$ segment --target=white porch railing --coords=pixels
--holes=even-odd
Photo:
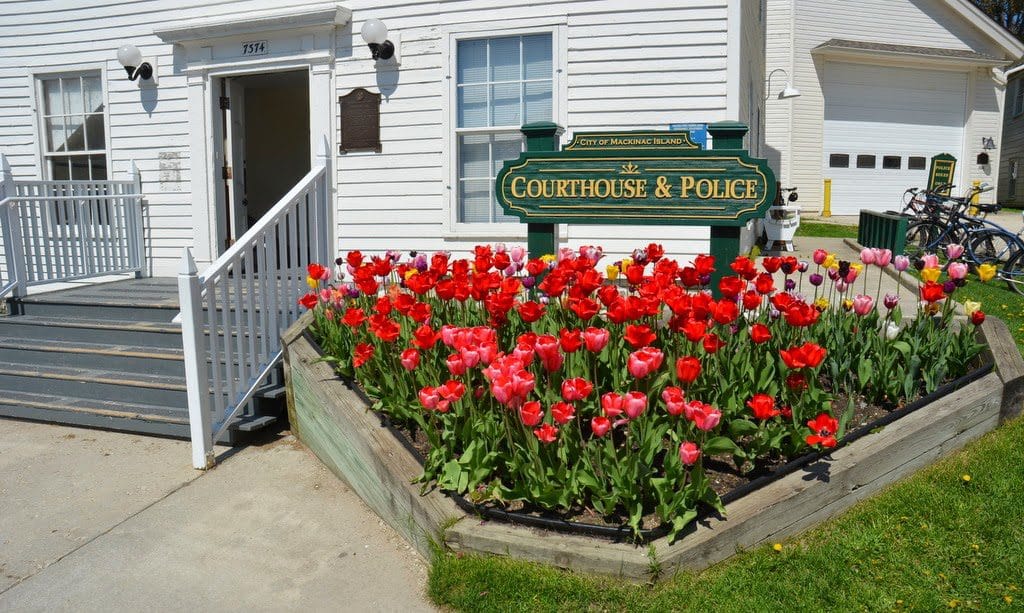
[[[199,276],[190,250],[185,249],[179,280],[187,390],[194,467],[201,469],[211,468],[215,462],[213,444],[228,428],[237,412],[244,407],[281,358],[280,335],[302,315],[297,301],[306,290],[306,266],[313,262],[328,262],[331,253],[330,202],[326,151],[322,151],[319,163],[265,215]]]
[[[141,182],[137,168],[132,163],[130,179],[123,181],[14,181],[7,159],[0,154],[0,230],[3,242],[3,264],[0,268],[0,299],[9,294],[17,297],[25,295],[28,286],[133,272],[140,276],[145,275],[145,266]]]

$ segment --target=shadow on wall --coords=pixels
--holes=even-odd
[[[158,102],[158,95],[159,87],[148,82],[142,84],[139,91],[141,104],[151,119]]]

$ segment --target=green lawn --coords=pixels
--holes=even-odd
[[[821,237],[844,238],[857,238],[857,226],[805,221],[802,221],[796,232],[796,237]]]
[[[923,471],[794,540],[784,541],[780,553],[769,546],[746,552],[700,573],[684,573],[651,586],[577,574],[539,565],[505,559],[443,554],[436,559],[430,572],[429,594],[436,603],[456,610],[625,611],[711,610],[718,611],[808,610],[935,610],[955,607],[977,610],[1008,610],[1024,604],[1024,451],[1024,419],[1018,419],[978,440],[963,451]],[[1019,346],[1024,348],[1024,300],[1000,284],[985,285],[974,281],[958,291],[958,300],[979,300],[988,314],[1005,319]],[[807,222],[799,235],[856,237],[856,227]]]

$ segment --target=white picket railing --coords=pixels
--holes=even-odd
[[[137,168],[131,164],[131,179],[122,181],[15,181],[5,158],[0,154],[0,230],[3,242],[3,264],[0,268],[0,299],[9,294],[19,297],[25,295],[27,286],[38,285],[126,273],[145,274],[145,263],[141,182]]]
[[[190,250],[185,249],[179,280],[187,390],[194,466],[200,469],[211,468],[215,462],[213,445],[231,424],[238,411],[246,405],[281,358],[280,335],[302,315],[298,300],[306,290],[306,266],[313,262],[327,262],[331,255],[330,194],[325,150],[320,156],[320,162],[265,215],[199,276]]]

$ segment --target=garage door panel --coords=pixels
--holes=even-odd
[[[935,71],[830,62],[825,65],[823,92],[825,96],[824,177],[832,179],[832,210],[837,214],[856,214],[860,209],[891,210],[901,205],[903,192],[909,187],[925,185],[927,178],[927,167],[932,156],[946,152],[959,156],[962,149],[967,77],[966,73]],[[849,168],[830,167],[830,156],[835,153],[849,155]],[[875,155],[874,168],[856,168],[858,155]],[[910,156],[925,158],[925,169],[908,169]],[[899,157],[899,168],[883,168],[883,156]]]

